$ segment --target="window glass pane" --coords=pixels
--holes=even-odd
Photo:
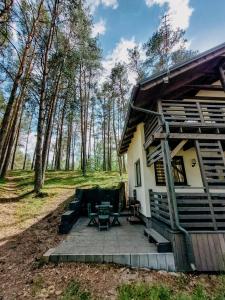
[[[172,158],[172,166],[174,179],[174,183],[177,185],[181,184],[186,185],[187,183],[186,177],[183,160],[183,157],[179,156]],[[161,185],[165,185],[166,183],[165,174],[164,169],[163,160],[160,160],[155,163],[155,170],[156,184]]]

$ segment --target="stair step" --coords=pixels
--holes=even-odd
[[[76,200],[75,200],[71,202],[70,202],[69,206],[69,210],[75,210],[80,208],[80,201]]]
[[[168,240],[155,230],[151,228],[145,228],[144,231],[144,235],[147,236],[150,242],[154,241],[156,243],[158,252],[160,253],[167,252],[172,252],[171,242]]]

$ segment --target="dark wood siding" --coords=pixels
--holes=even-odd
[[[225,232],[194,232],[190,233],[192,240],[196,267],[197,271],[204,272],[216,272],[225,271]],[[156,220],[152,220],[152,227],[156,230],[166,238],[171,241],[175,260],[176,270],[179,271],[190,271],[190,267],[187,262],[187,253],[185,241],[184,236],[181,232],[174,231],[165,226],[162,226],[162,223]]]
[[[196,265],[198,271],[225,271],[225,233],[192,233],[191,235],[192,239]]]

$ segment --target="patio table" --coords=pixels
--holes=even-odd
[[[111,205],[99,204],[101,205],[97,205],[95,206],[97,210],[101,207],[108,207],[110,210],[114,207]]]
[[[103,228],[108,230],[108,229],[110,225],[110,217],[111,213],[110,212],[113,207],[112,205],[104,205],[100,204],[102,205],[96,205],[97,212],[98,218],[99,230],[103,229]]]

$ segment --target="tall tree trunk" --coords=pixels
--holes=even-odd
[[[104,114],[103,123],[102,129],[103,143],[103,171],[106,171],[106,137],[105,130],[106,132],[105,127],[106,127],[105,124],[105,116]]]
[[[74,129],[72,136],[72,169],[74,172],[75,168],[75,145],[76,141],[75,136],[75,131]]]
[[[16,135],[14,147],[12,158],[11,165],[11,170],[15,169],[14,168],[14,165],[15,161],[17,148],[19,139],[20,131],[20,126],[18,126],[16,133]],[[21,124],[20,122],[19,125]]]
[[[30,135],[32,122],[33,118],[33,114],[31,114],[31,116],[28,130],[27,135],[25,150],[24,160],[23,165],[23,170],[27,169],[26,168],[27,154],[28,147],[29,137]]]
[[[57,170],[61,170],[61,164],[62,150],[62,146],[63,130],[65,115],[67,102],[65,98],[62,110],[61,118],[59,127],[59,131],[57,145],[57,150],[55,160],[55,169]]]
[[[122,175],[122,165],[121,158],[118,154],[119,153],[118,150],[119,150],[118,147],[118,143],[116,130],[115,121],[115,104],[113,100],[113,127],[114,137],[116,149],[118,162],[118,164],[120,176]]]
[[[108,136],[107,140],[108,144],[107,145],[108,150],[107,155],[107,167],[108,171],[111,171],[111,133],[110,129],[111,125],[111,108],[109,103],[108,105],[108,115],[107,120],[108,118],[107,129],[107,138]]]
[[[9,143],[5,157],[5,159],[4,163],[2,167],[0,176],[1,178],[5,178],[8,168],[10,161],[13,145],[15,141],[15,138],[16,134],[12,134],[11,134],[10,137]],[[23,109],[21,109],[20,119],[15,121],[12,128],[12,133],[16,132],[16,131],[18,127],[18,134],[19,134],[21,126],[22,117],[23,113]],[[12,136],[12,135],[13,135],[13,139]]]
[[[41,83],[40,95],[39,106],[39,110],[37,130],[37,139],[36,152],[35,169],[34,186],[34,190],[37,195],[39,194],[43,184],[43,177],[44,179],[43,173],[46,170],[43,170],[42,159],[43,141],[44,115],[45,109],[46,93],[46,89],[49,69],[48,71],[48,62],[49,52],[51,48],[55,28],[55,24],[58,10],[58,0],[55,0],[52,14],[52,18],[50,27],[44,52],[43,63],[43,73]]]
[[[70,116],[70,120],[68,122],[68,128],[67,141],[66,158],[65,170],[69,171],[70,170],[70,166],[71,150],[72,134],[73,129],[72,128],[72,119]]]
[[[87,175],[86,174],[86,149],[85,130],[85,110],[85,106],[83,93],[82,88],[82,66],[80,63],[79,79],[79,83],[80,101],[80,109],[81,127],[81,167],[83,176]]]
[[[9,165],[9,158],[11,155],[12,150],[14,142],[16,138],[17,127],[19,122],[20,117],[19,115],[22,110],[22,108],[27,91],[28,87],[28,80],[29,80],[33,65],[32,65],[34,57],[35,50],[35,46],[32,51],[31,57],[28,66],[27,66],[24,78],[22,82],[22,85],[20,93],[17,98],[14,104],[14,111],[8,125],[8,132],[2,147],[2,154],[0,157],[0,175],[3,179],[4,174],[5,176],[5,172],[6,171],[2,172],[3,168],[4,168]]]
[[[12,114],[15,107],[15,101],[17,92],[21,82],[22,77],[24,73],[24,69],[26,65],[29,52],[32,45],[32,42],[36,33],[36,30],[38,22],[40,17],[42,5],[44,0],[41,0],[39,4],[38,10],[37,17],[35,18],[30,31],[27,38],[26,44],[23,50],[22,56],[21,56],[19,65],[13,84],[5,112],[1,125],[0,132],[0,157],[4,154],[3,147],[5,143],[8,132],[10,129],[9,127]]]
[[[54,113],[55,115],[56,101],[58,96],[60,83],[62,72],[62,67],[60,67],[59,75],[57,77],[55,88],[51,101],[48,115],[47,119],[47,123],[45,131],[45,135],[43,144],[42,159],[42,167],[43,183],[44,181],[44,176],[47,164],[47,158],[49,151],[51,139],[52,130]]]
[[[33,154],[32,162],[31,166],[31,170],[34,170],[35,163],[36,155],[36,144],[35,147]]]

